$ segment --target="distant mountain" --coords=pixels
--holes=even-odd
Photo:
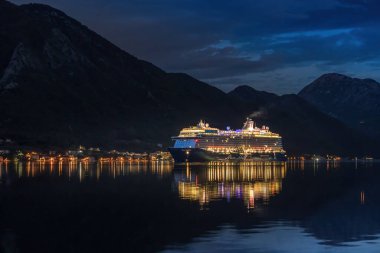
[[[285,147],[289,153],[328,153],[351,154],[368,151],[361,147],[367,142],[337,120],[325,115],[295,95],[279,97],[270,93],[257,91],[247,86],[240,87],[227,94],[218,89],[184,74],[167,73],[148,62],[139,59],[125,52],[60,11],[45,5],[31,4],[18,6],[5,1],[0,1],[0,139],[9,138],[16,141],[22,146],[67,147],[79,145],[119,148],[134,150],[155,150],[161,143],[165,147],[171,143],[170,137],[178,133],[181,128],[195,123],[201,118],[207,120],[214,126],[222,128],[228,125],[234,128],[240,128],[245,117],[252,115],[259,123],[266,124],[284,136]]]
[[[323,75],[314,81],[299,92],[299,96],[303,98],[314,105],[322,111],[342,121],[352,127],[360,130],[364,133],[371,135],[380,136],[380,84],[371,79],[364,79],[352,78],[339,74],[334,73]]]
[[[251,115],[258,124],[268,124],[274,132],[278,132],[282,134],[285,146],[290,153],[297,154],[303,153],[332,154],[366,154],[371,153],[375,149],[376,143],[354,130],[348,127],[338,120],[326,115],[297,95],[289,95],[277,96],[269,93],[262,93],[248,87],[244,87],[244,92],[239,92],[243,89],[237,88],[229,94],[240,98],[246,101],[252,101],[253,107],[257,107],[256,101],[266,101],[260,105],[259,110],[253,110]],[[251,94],[252,99],[250,100],[248,94]]]
[[[229,92],[229,96],[236,97],[240,99],[245,102],[254,103],[257,105],[261,105],[269,102],[279,97],[275,94],[263,91],[259,91],[255,89],[250,86],[244,85],[242,85]]]

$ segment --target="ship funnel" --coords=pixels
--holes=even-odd
[[[252,119],[248,118],[247,119],[243,126],[243,129],[246,130],[252,131],[254,128],[254,121]]]
[[[197,126],[200,128],[203,128],[208,127],[208,124],[206,123],[202,120],[201,119]]]

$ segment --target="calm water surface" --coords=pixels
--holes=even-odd
[[[219,252],[380,252],[380,163],[289,162],[285,163],[257,162],[231,163],[214,162],[206,165],[175,167],[169,163],[159,162],[137,163],[66,163],[10,162],[0,164],[0,245],[2,252]]]

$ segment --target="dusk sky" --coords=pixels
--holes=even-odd
[[[270,91],[280,94],[297,92],[321,74],[329,72],[337,72],[355,77],[380,79],[380,1],[372,0],[324,0],[314,1],[292,0],[240,0],[230,1],[220,0],[214,1],[194,0],[38,0],[32,1],[50,5],[63,11],[125,50],[139,58],[149,61],[169,72],[185,72],[201,80],[228,91],[239,85],[246,84],[260,90]],[[27,0],[12,0],[15,4],[31,3]]]

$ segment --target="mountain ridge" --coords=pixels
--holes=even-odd
[[[348,125],[370,136],[375,136],[380,137],[380,84],[373,79],[365,78],[366,79],[352,78],[345,75],[334,73],[328,73],[318,78],[301,90],[298,94],[300,96],[327,114],[332,116],[342,121]]]
[[[65,14],[49,6],[34,4],[18,6],[0,2],[0,55],[5,57],[0,57],[0,106],[2,113],[0,120],[0,137],[14,139],[22,146],[55,146],[70,147],[82,144],[89,146],[138,150],[152,150],[170,145],[170,137],[186,126],[192,125],[201,118],[220,128],[229,125],[234,128],[239,128],[247,115],[255,116],[259,110],[267,110],[265,117],[257,118],[258,123],[267,125],[284,136],[285,147],[290,154],[321,152],[331,153],[352,154],[359,152],[363,143],[358,143],[359,136],[334,119],[321,113],[299,97],[285,97],[266,92],[257,91],[248,86],[239,87],[228,94],[214,87],[183,73],[167,73],[154,65],[129,54]],[[323,130],[325,140],[314,141],[305,137],[318,135],[318,128],[308,127],[303,130],[303,136],[293,129],[302,126],[303,122],[319,122],[323,129],[335,128],[333,133]],[[302,145],[296,143],[305,138]]]
[[[286,94],[288,95],[275,96],[271,99],[260,105],[258,110],[252,112],[250,115],[254,120],[260,124],[268,124],[274,132],[280,132],[285,142],[288,141],[287,145],[287,149],[291,151],[290,153],[300,153],[299,151],[303,150],[308,153],[331,154],[360,154],[362,155],[370,153],[376,147],[376,142],[369,139],[355,130],[348,127],[338,120],[327,115],[320,111],[314,106],[302,98],[295,94]],[[229,93],[236,96],[243,95],[244,101],[249,101],[248,93],[246,89],[244,94],[240,94],[233,91]],[[251,97],[253,101],[259,93],[257,93]],[[310,153],[310,146],[314,147]],[[257,106],[254,101],[252,105]],[[253,88],[251,92],[255,91]]]
[[[130,55],[59,11],[44,5],[34,4],[17,7],[7,4],[8,10],[3,10],[0,27],[0,37],[3,38],[0,48],[0,54],[9,56],[0,58],[6,61],[0,63],[6,69],[0,71],[10,73],[2,77],[2,99],[0,103],[1,108],[9,108],[0,122],[0,133],[9,135],[17,139],[27,139],[31,136],[46,143],[68,141],[63,145],[68,145],[72,142],[79,143],[83,142],[92,145],[100,145],[110,139],[116,139],[133,140],[138,143],[145,142],[158,142],[156,137],[165,127],[175,133],[179,127],[170,123],[186,111],[190,123],[198,118],[211,116],[217,122],[222,123],[222,113],[216,110],[217,105],[228,114],[226,120],[234,119],[234,109],[226,101],[227,95],[218,89],[197,80],[185,74],[177,73],[166,73],[152,64]],[[212,112],[205,112],[189,98],[196,95],[198,100]],[[40,119],[40,124],[34,123],[30,125],[24,122],[34,122],[36,117]],[[146,135],[139,137],[138,130],[145,131]],[[93,135],[98,135],[99,141],[91,141]],[[149,125],[156,126],[157,130],[147,129]],[[39,114],[48,115],[48,119],[43,118]],[[64,138],[55,135],[64,133]],[[100,126],[100,121],[104,121],[104,126]],[[24,101],[16,105],[15,101]],[[120,125],[126,125],[124,130]],[[39,105],[38,100],[44,101]]]

